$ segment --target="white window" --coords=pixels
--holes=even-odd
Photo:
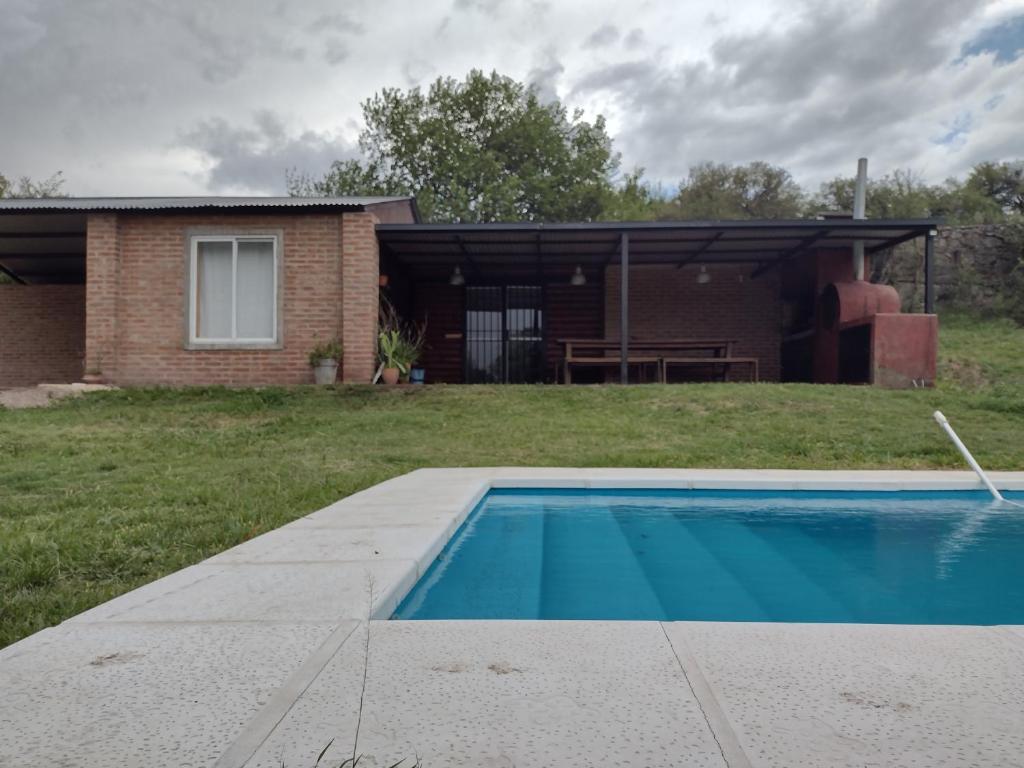
[[[205,235],[193,237],[191,243],[191,281],[189,334],[191,343],[239,345],[277,344],[278,239],[272,236],[238,236]]]

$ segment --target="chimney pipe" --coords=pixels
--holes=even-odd
[[[854,201],[853,220],[865,220],[867,175],[867,158],[859,158],[858,162]],[[863,281],[865,274],[864,251],[864,241],[858,240],[853,243],[853,268],[855,280]]]

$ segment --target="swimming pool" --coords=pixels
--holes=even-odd
[[[827,622],[923,624],[1024,624],[1024,509],[995,505],[982,492],[790,492],[762,491],[493,489],[488,493],[396,610],[397,619],[542,619]]]

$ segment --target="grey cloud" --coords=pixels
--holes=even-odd
[[[924,157],[933,136],[942,132],[943,121],[953,126],[962,107],[953,103],[951,113],[935,117],[933,127],[923,136],[908,127],[922,115],[935,114],[937,89],[949,100],[960,89],[970,98],[975,93],[969,83],[978,73],[950,73],[958,28],[985,4],[980,0],[966,0],[961,4],[924,0],[917,3],[877,6],[868,10],[835,4],[805,6],[805,13],[789,26],[778,22],[752,33],[721,38],[712,45],[710,58],[672,66],[655,56],[603,66],[576,79],[572,95],[609,102],[624,118],[617,144],[628,161],[647,167],[658,181],[672,182],[684,176],[691,165],[706,160],[739,162],[763,158],[820,179],[845,170],[852,158],[875,151],[883,163],[912,164]]]
[[[650,81],[664,77],[667,73],[663,72],[656,61],[652,60],[638,60],[616,63],[596,70],[578,79],[573,89],[573,93],[583,93],[591,91],[612,90],[612,91],[644,81]]]
[[[596,29],[588,36],[584,42],[584,47],[593,49],[606,47],[617,42],[620,36],[620,32],[618,28],[611,24],[604,24]]]
[[[425,80],[432,77],[437,69],[429,62],[423,59],[417,58],[413,58],[403,62],[401,69],[404,78],[408,87],[417,87]]]
[[[722,37],[712,46],[712,59],[717,67],[731,71],[729,84],[736,94],[745,97],[755,88],[761,98],[796,99],[833,79],[843,82],[874,81],[921,73],[949,61],[948,31],[987,4],[985,0],[958,0],[957,4],[942,0],[921,0],[915,3],[877,4],[870,12],[852,13],[850,4],[833,2],[809,5],[804,16],[790,27],[774,27],[752,34]]]
[[[326,31],[355,35],[363,35],[366,31],[365,25],[360,22],[354,20],[346,14],[342,13],[334,13],[318,16],[309,26],[309,31],[315,33]]]
[[[350,56],[350,50],[348,45],[344,40],[337,38],[329,38],[325,44],[325,59],[329,64],[334,65],[343,63]]]
[[[916,0],[841,4],[832,0],[692,0],[645,0],[624,13],[610,0],[564,3],[536,0],[424,0],[412,10],[401,0],[305,0],[300,4],[266,0],[0,0],[0,104],[5,105],[0,169],[6,174],[41,176],[62,168],[74,194],[195,194],[220,190],[281,191],[286,167],[318,172],[353,148],[335,135],[355,136],[360,102],[384,86],[419,86],[440,75],[462,77],[470,66],[498,70],[534,85],[544,100],[561,95],[567,107],[606,114],[625,167],[644,166],[652,178],[672,182],[699,160],[767,159],[813,179],[843,171],[858,154],[871,154],[873,170],[910,165],[938,180],[980,159],[1019,155],[1024,109],[1024,59],[1004,37],[1014,0],[984,7],[982,0]],[[617,38],[601,49],[582,49],[582,39],[606,24]],[[741,15],[759,2],[767,8],[763,29]]]
[[[492,16],[496,15],[500,9],[502,4],[501,0],[455,0],[454,6],[456,10],[463,11],[473,11],[482,13]]]
[[[645,46],[646,42],[646,38],[642,29],[640,28],[632,28],[627,34],[624,40],[625,47],[630,50],[636,50]]]
[[[286,172],[294,170],[300,173],[322,174],[334,160],[356,156],[356,148],[345,140],[308,130],[295,135],[290,134],[284,121],[279,115],[265,110],[254,115],[252,126],[239,127],[219,118],[203,121],[180,137],[179,146],[198,151],[210,166],[203,180],[208,188],[215,191],[241,190],[249,193],[280,194],[285,190]]]
[[[539,99],[543,102],[550,102],[558,99],[557,84],[565,70],[564,65],[557,59],[554,49],[548,49],[543,54],[540,61],[531,69],[527,77],[527,84],[533,87],[536,91]]]
[[[277,59],[302,60],[307,52],[303,46],[290,41],[284,31],[287,27],[256,23],[231,23],[222,10],[213,10],[170,4],[167,11],[193,38],[190,46],[192,55],[199,65],[204,78],[214,85],[220,85],[239,77],[252,62]],[[262,13],[258,4],[250,13],[256,15]],[[274,15],[267,8],[267,16]]]

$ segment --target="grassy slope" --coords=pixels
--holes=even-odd
[[[391,391],[366,387],[247,391],[128,391],[99,394],[46,409],[0,413],[0,646],[388,477],[422,466],[505,465],[930,468],[959,466],[958,456],[930,420],[931,410],[943,408],[986,467],[1024,470],[1024,332],[1011,325],[954,320],[943,323],[942,384],[937,390],[893,392],[867,388],[802,385],[710,385],[618,387],[432,387]]]

